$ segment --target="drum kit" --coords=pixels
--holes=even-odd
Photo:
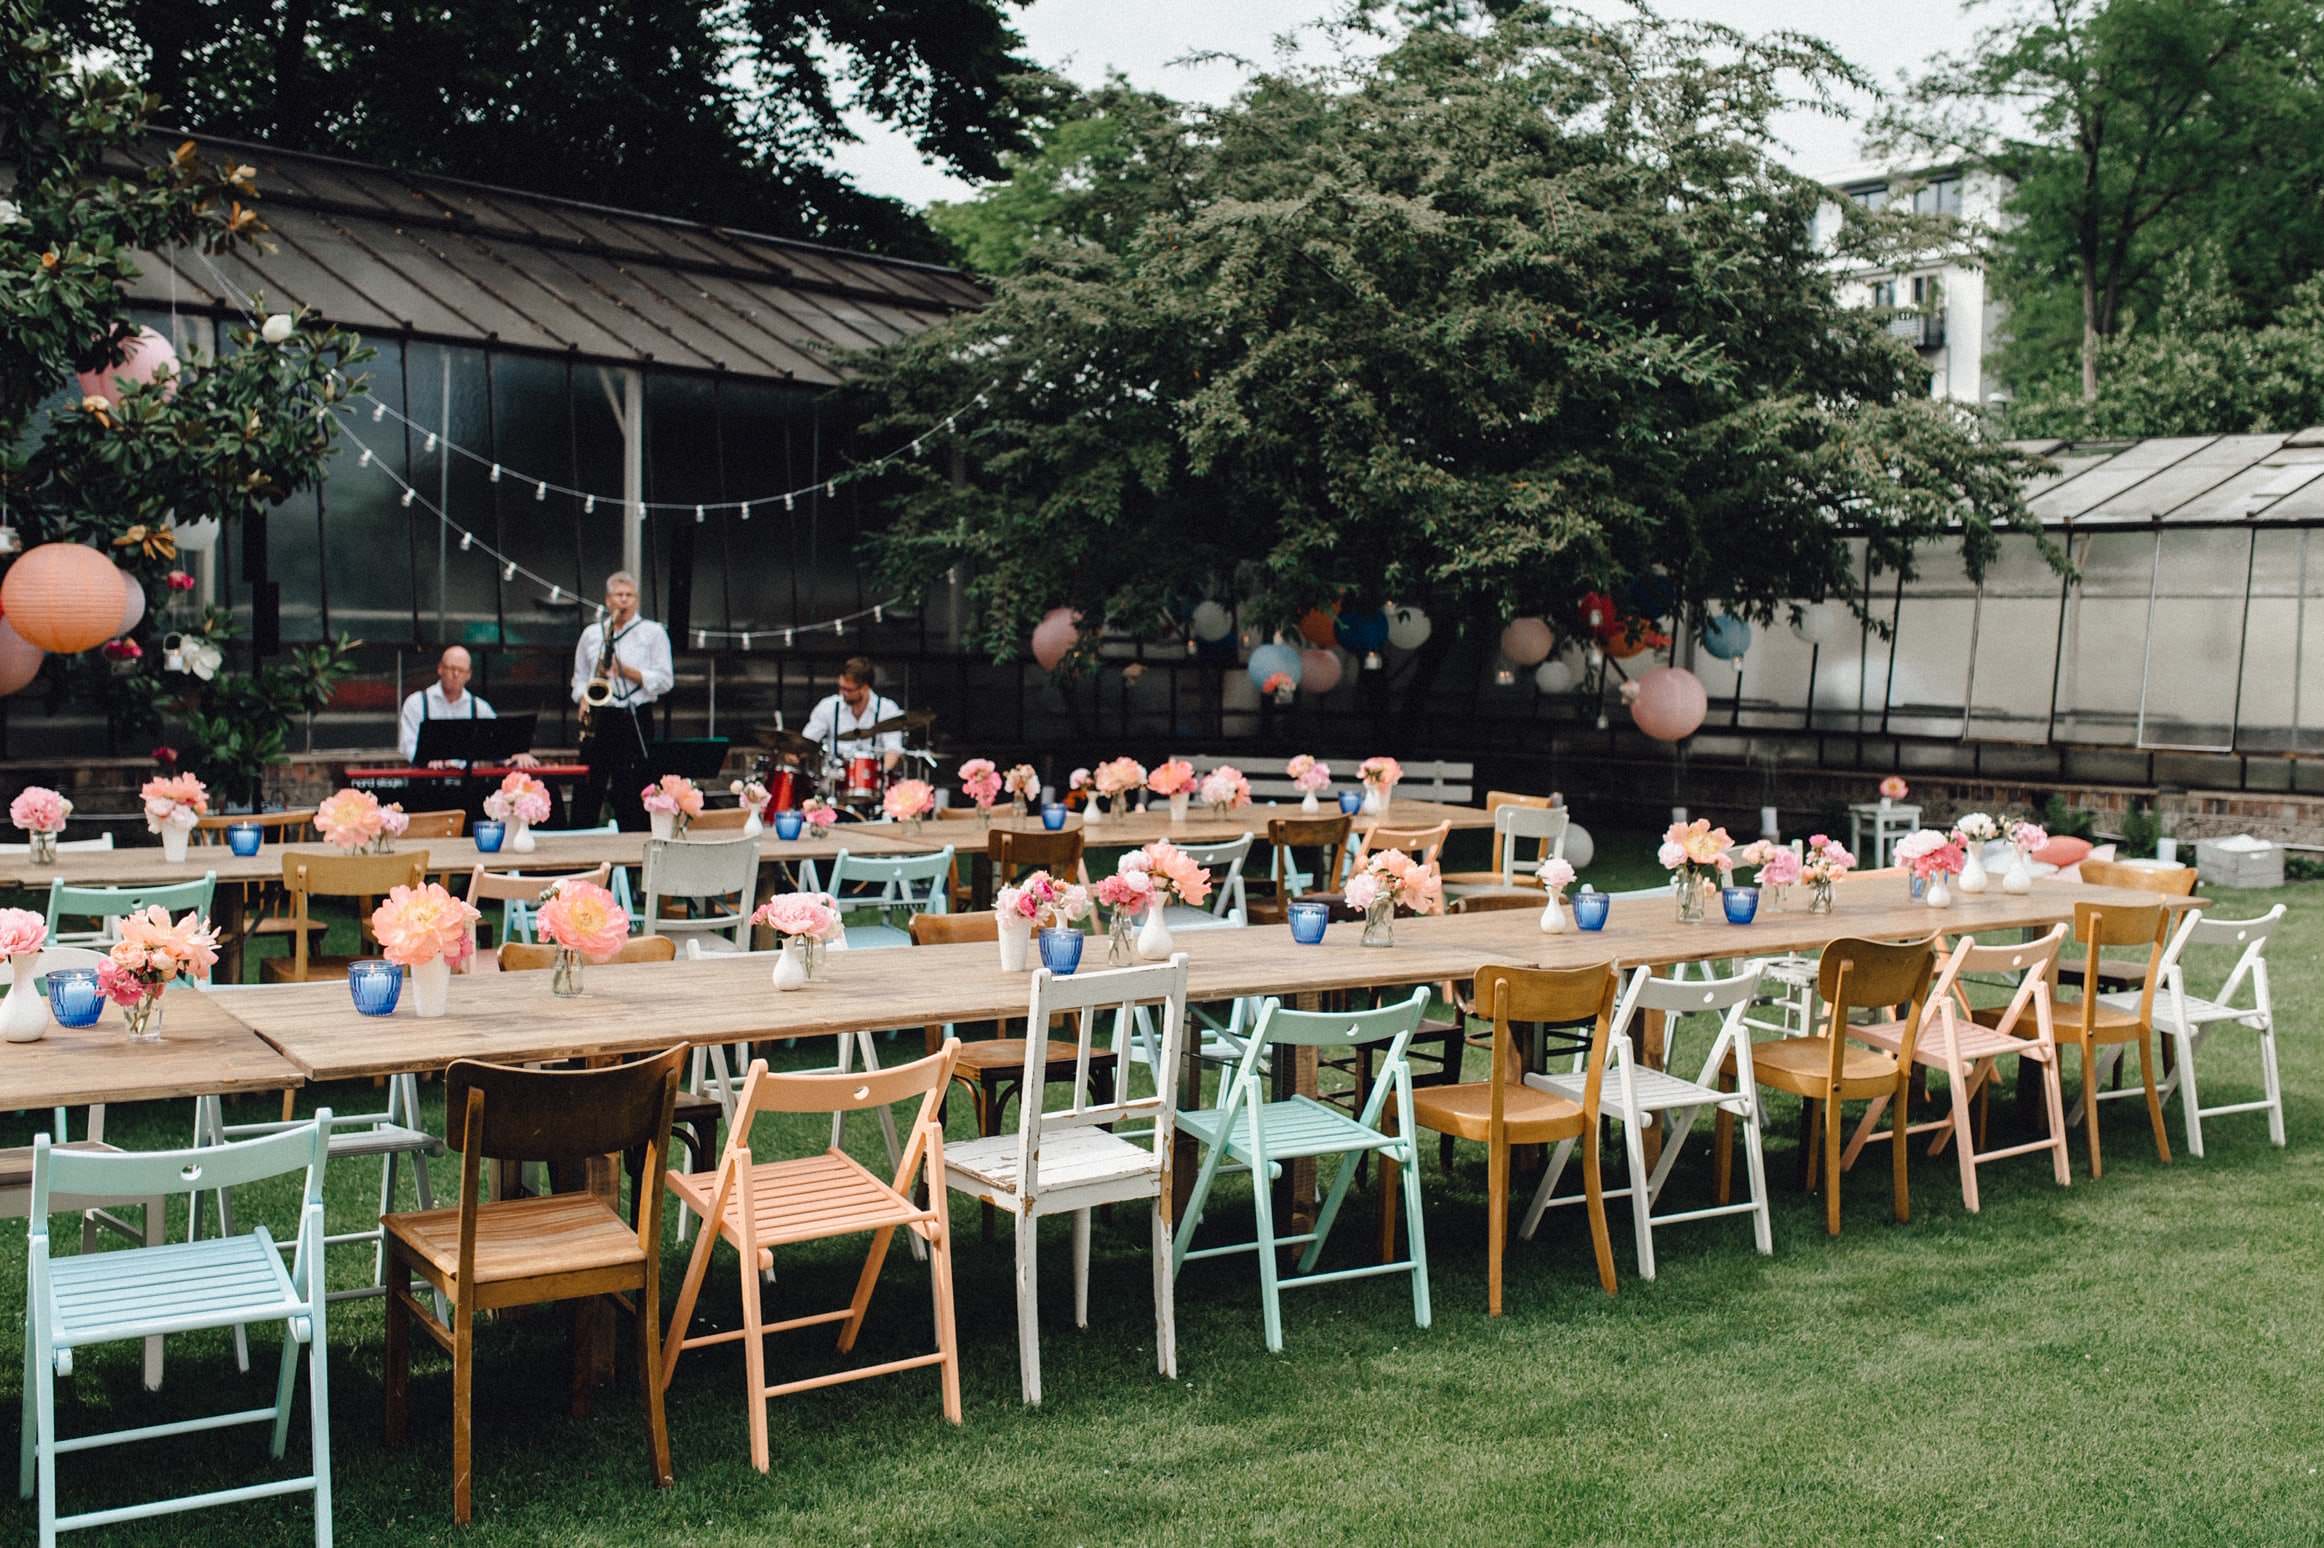
[[[769,790],[769,810],[788,810],[817,795],[841,807],[876,811],[893,781],[912,776],[915,762],[926,775],[940,760],[930,746],[913,744],[931,734],[937,718],[932,710],[913,710],[846,732],[848,746],[898,732],[907,737],[901,760],[890,770],[877,753],[840,757],[833,748],[772,723],[760,728],[754,740],[764,751],[758,776]]]

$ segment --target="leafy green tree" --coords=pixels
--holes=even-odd
[[[2324,11],[2311,0],[2016,0],[1967,54],[1945,59],[1912,82],[1907,99],[1880,119],[1876,138],[1917,158],[1961,161],[1998,172],[2012,183],[2004,220],[1991,236],[1998,293],[2011,310],[2005,372],[2024,391],[2078,370],[2081,397],[2097,398],[2107,341],[2159,304],[2170,258],[2203,243],[2218,242],[2221,284],[2253,326],[2276,308],[2291,285],[2324,265],[2324,82]]]
[[[924,156],[973,179],[999,176],[1001,154],[1023,148],[1026,113],[1038,110],[1049,88],[1026,59],[998,0],[636,0],[419,0],[94,0],[74,26],[80,42],[114,47],[143,70],[172,122],[186,128],[751,229],[915,255],[939,256],[925,223],[899,202],[866,194],[828,164],[831,152],[855,139],[842,110],[850,106],[905,132]]]
[[[1417,602],[1444,616],[1569,611],[1585,591],[1634,586],[1770,616],[1795,598],[1853,597],[1860,582],[1844,534],[1860,534],[1878,567],[1910,573],[1924,541],[1955,543],[1974,572],[2006,526],[2030,527],[2016,492],[2025,464],[1954,407],[1930,401],[1917,363],[1876,317],[1841,306],[1809,225],[1823,192],[1769,155],[1768,117],[1796,91],[1818,101],[1848,68],[1819,44],[1645,18],[1613,26],[1526,5],[1494,20],[1416,24],[1378,55],[1260,76],[1225,110],[1121,119],[1141,222],[1035,242],[988,306],[874,359],[866,382],[886,434],[927,425],[979,391],[986,402],[962,421],[958,467],[893,465],[884,476],[893,521],[873,542],[891,578],[914,587],[959,566],[985,647],[1016,655],[1043,610],[1067,603],[1117,629],[1174,638],[1196,599],[1250,600],[1269,624],[1333,599]],[[1842,244],[1874,241],[1877,223],[1850,224]]]

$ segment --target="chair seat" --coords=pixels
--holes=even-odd
[[[1830,1038],[1815,1036],[1755,1042],[1751,1055],[1758,1082],[1797,1094],[1821,1097],[1830,1067]],[[1880,1049],[1849,1043],[1843,1046],[1840,1080],[1842,1096],[1858,1095],[1857,1087],[1893,1087],[1898,1064],[1895,1055]]]
[[[1631,1066],[1632,1093],[1637,1109],[1644,1114],[1726,1103],[1740,1106],[1744,1100],[1741,1092],[1724,1091],[1641,1065]],[[1527,1074],[1527,1084],[1553,1092],[1578,1104],[1584,1094],[1586,1076],[1573,1073]],[[1618,1076],[1610,1070],[1604,1077],[1602,1092],[1609,1104],[1618,1096]]]
[[[52,1323],[58,1345],[123,1338],[140,1324],[166,1320],[180,1327],[220,1327],[282,1315],[301,1300],[276,1247],[263,1233],[66,1256],[50,1262]]]
[[[928,1213],[843,1152],[826,1151],[818,1155],[758,1164],[752,1166],[742,1196],[730,1197],[718,1224],[723,1238],[739,1248],[743,1238],[745,1203],[750,1209],[750,1227],[761,1250],[780,1245],[903,1225],[926,1218]],[[707,1217],[716,1194],[718,1174],[716,1169],[685,1174],[669,1173],[669,1185],[697,1215]]]
[[[1955,1023],[1959,1050],[1963,1058],[1971,1061],[2037,1052],[2036,1039],[2013,1032],[2006,1033],[1969,1019],[1956,1018]],[[1917,1036],[1914,1062],[1937,1068],[1944,1063],[1946,1039],[1940,1022],[1933,1019]],[[1904,1025],[1894,1021],[1850,1027],[1851,1035],[1869,1042],[1893,1054],[1901,1053]],[[2021,1015],[2018,1025],[2030,1033],[2036,1023],[2030,1013]]]
[[[878,950],[910,947],[911,939],[907,929],[881,924],[851,924],[846,927],[847,947],[851,950]]]
[[[1415,1120],[1424,1127],[1467,1140],[1486,1141],[1490,1134],[1491,1084],[1481,1081],[1416,1088],[1412,1094]],[[1505,1085],[1503,1103],[1507,1132],[1514,1143],[1531,1143],[1560,1138],[1580,1131],[1584,1113],[1579,1101],[1561,1092],[1546,1091],[1529,1084]]]
[[[1139,1145],[1097,1127],[1079,1126],[1042,1134],[1036,1196],[1060,1190],[1091,1187],[1149,1176],[1159,1181],[1162,1162],[1149,1145]],[[1006,1134],[944,1145],[947,1184],[975,1192],[1014,1196],[1019,1194],[1020,1135]]]
[[[961,1043],[955,1057],[953,1079],[972,1082],[988,1074],[1023,1070],[1027,1044],[1024,1038],[992,1038]],[[1061,1066],[1070,1072],[1077,1058],[1077,1044],[1056,1040],[1047,1040],[1044,1053],[1052,1074]],[[1091,1068],[1110,1067],[1116,1058],[1112,1050],[1092,1049]]]
[[[2183,996],[2187,1024],[2191,1027],[2227,1022],[2246,1022],[2256,1027],[2262,1020],[2261,1013],[2252,1007],[2237,1007],[2194,995]],[[2100,1004],[2135,1016],[2140,996],[2138,991],[2101,994]],[[2153,1005],[2153,1013],[2158,1030],[2169,1030],[2177,1019],[2167,996],[2158,993]]]
[[[1368,1127],[1345,1112],[1303,1095],[1262,1104],[1259,1109],[1266,1147],[1272,1160],[1383,1149],[1404,1144],[1403,1140]],[[1223,1143],[1229,1157],[1247,1166],[1250,1161],[1247,1112],[1238,1113],[1222,1138],[1220,1131],[1221,1108],[1208,1108],[1181,1112],[1176,1122],[1192,1138],[1213,1146]]]
[[[476,1283],[484,1285],[644,1263],[636,1232],[602,1200],[590,1194],[568,1193],[481,1203],[476,1209]],[[381,1223],[389,1238],[450,1282],[458,1277],[460,1223],[457,1205],[426,1211],[385,1215]]]
[[[2094,1017],[2094,1041],[2104,1043],[2135,1041],[2140,1033],[2134,998],[2130,1009],[2109,1003],[2101,996]],[[2082,1023],[2083,1008],[2079,999],[2068,1000],[2051,997],[2050,1009],[2055,1035],[2060,1044],[2075,1041]],[[1972,1016],[1980,1025],[1993,1026],[2005,1012],[2006,1006],[1977,1007]]]

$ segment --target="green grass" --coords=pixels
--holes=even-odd
[[[1981,1216],[1963,1211],[1952,1165],[1915,1154],[1913,1223],[1890,1223],[1884,1160],[1851,1174],[1839,1241],[1794,1184],[1794,1123],[1780,1106],[1769,1124],[1776,1254],[1758,1258],[1740,1219],[1659,1232],[1660,1280],[1635,1280],[1626,1228],[1616,1219],[1619,1297],[1599,1292],[1578,1212],[1560,1211],[1509,1257],[1507,1316],[1485,1317],[1482,1156],[1465,1146],[1451,1175],[1424,1168],[1436,1325],[1417,1330],[1402,1281],[1355,1281],[1287,1296],[1285,1355],[1265,1355],[1250,1260],[1191,1264],[1178,1285],[1180,1380],[1154,1374],[1144,1216],[1128,1209],[1098,1227],[1090,1328],[1072,1328],[1066,1223],[1043,1233],[1044,1408],[1019,1405],[1008,1244],[981,1242],[974,1208],[954,1209],[967,1424],[944,1425],[929,1372],[792,1397],[774,1406],[772,1474],[749,1468],[738,1349],[689,1354],[669,1395],[676,1487],[652,1490],[629,1361],[585,1421],[565,1415],[563,1319],[542,1317],[480,1329],[474,1543],[1397,1541],[2044,1543],[2312,1543],[2324,1538],[2324,1278],[2319,946],[2324,944],[2324,883],[2217,899],[2228,916],[2293,906],[2273,953],[2292,1146],[2274,1150],[2257,1115],[2213,1121],[2207,1161],[2156,1162],[2137,1103],[2106,1105],[2107,1177],[2089,1180],[2077,1136],[2072,1188],[2060,1191],[2041,1157],[1989,1167]],[[448,1366],[420,1340],[411,1448],[382,1449],[380,1306],[335,1307],[330,1344],[339,1540],[363,1544],[450,1541]],[[242,1377],[223,1336],[172,1339],[164,1392],[142,1393],[134,1345],[85,1350],[60,1406],[68,1433],[264,1403],[275,1340],[266,1334]],[[259,1428],[63,1459],[68,1510],[269,1477]],[[307,1539],[304,1505],[270,1502],[100,1534],[105,1542],[269,1544]],[[927,1270],[899,1250],[886,1268],[860,1357],[881,1360],[925,1346]],[[860,1251],[832,1243],[785,1254],[775,1308],[818,1309],[844,1301]],[[109,1136],[134,1147],[182,1143],[188,1103],[114,1109]],[[2203,1063],[2208,1100],[2257,1094],[2253,1045],[2223,1038]],[[354,1163],[333,1174],[333,1227],[363,1222],[377,1173]],[[1369,1191],[1356,1197],[1328,1259],[1360,1262],[1375,1218]],[[23,1226],[0,1225],[0,1307],[22,1304]],[[828,1369],[828,1334],[778,1339],[775,1372]],[[244,1192],[243,1216],[290,1228],[289,1185]],[[734,1267],[722,1252],[704,1304],[731,1326]],[[13,1332],[0,1352],[0,1394],[13,1407],[23,1358]],[[1217,1226],[1247,1223],[1247,1184],[1222,1183]],[[809,1148],[809,1125],[764,1127],[760,1152]],[[301,1105],[371,1106],[367,1085],[313,1090]],[[1708,1150],[1684,1161],[1672,1189],[1707,1196]],[[30,1540],[32,1510],[0,1506],[0,1540]],[[35,1116],[0,1118],[0,1142],[24,1143]],[[342,1282],[369,1270],[352,1251],[334,1264]],[[665,1256],[670,1296],[684,1257]]]

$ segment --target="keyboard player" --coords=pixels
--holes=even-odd
[[[407,761],[415,757],[424,722],[440,719],[496,719],[492,705],[466,689],[473,671],[469,651],[454,644],[442,651],[437,668],[437,682],[407,696],[402,707],[399,742],[400,753]],[[516,767],[529,768],[538,766],[538,760],[528,752],[515,755],[510,761]]]

